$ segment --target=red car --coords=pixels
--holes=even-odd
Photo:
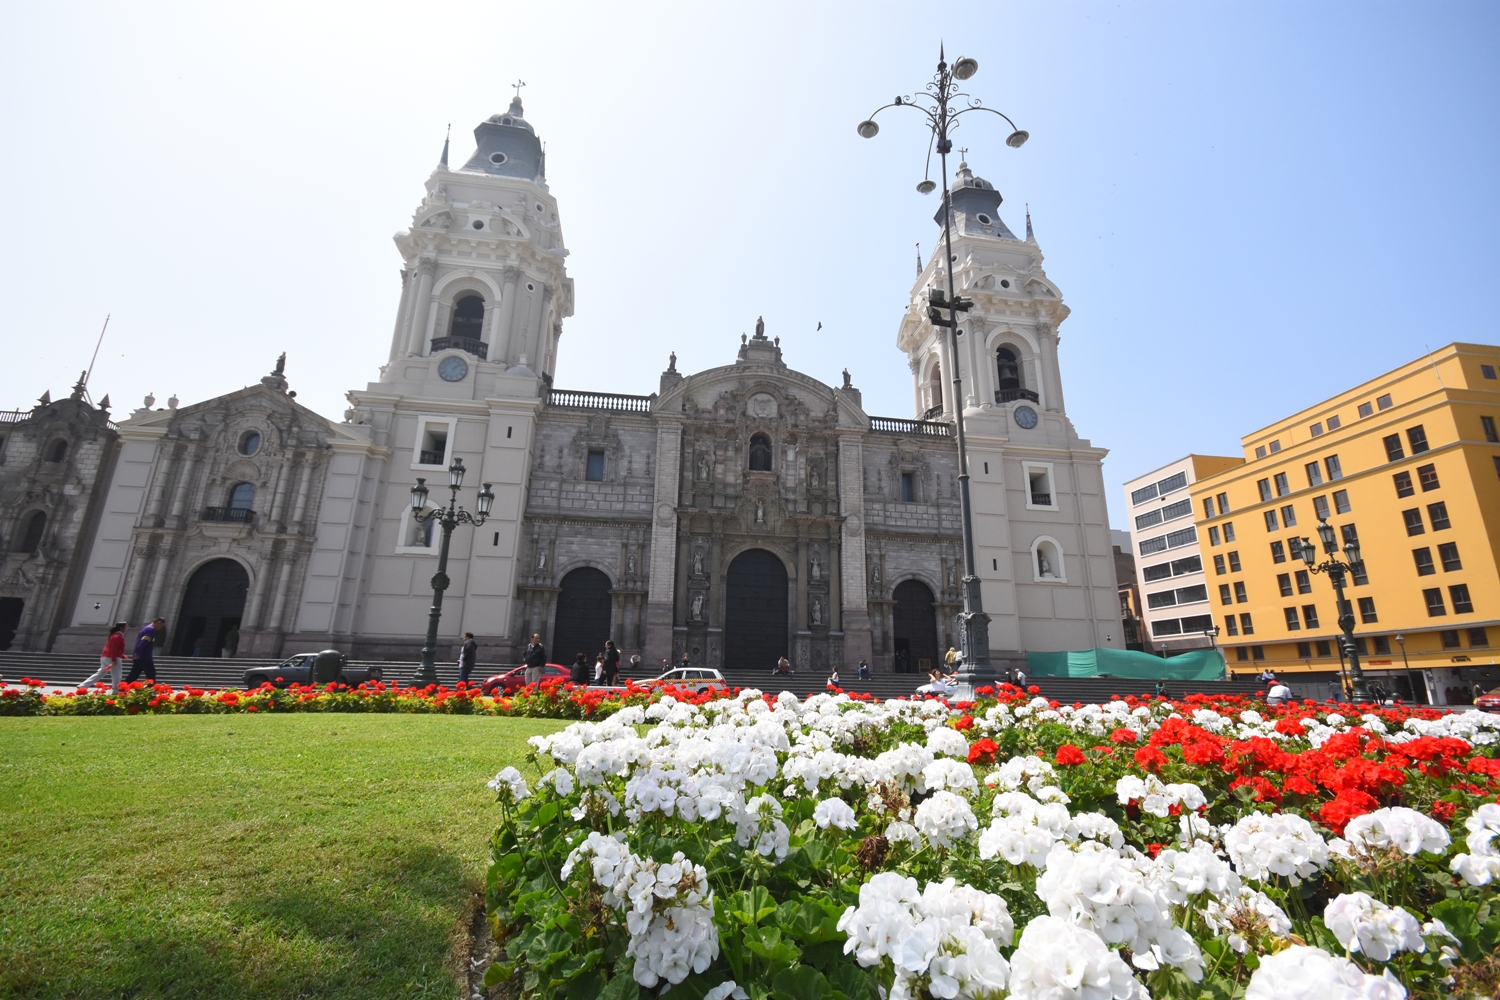
[[[502,674],[492,675],[482,682],[482,690],[485,695],[493,695],[498,691],[505,694],[512,694],[525,685],[525,665],[520,665]],[[570,669],[558,664],[549,663],[543,668],[541,680],[545,681],[551,679],[570,680]]]
[[[1482,711],[1500,713],[1500,688],[1495,688],[1476,698],[1474,702],[1474,707]]]

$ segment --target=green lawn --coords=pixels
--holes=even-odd
[[[496,811],[485,782],[506,764],[521,765],[527,737],[561,727],[552,721],[458,716],[302,715],[0,719],[0,997],[315,998],[456,997],[459,990],[449,955],[465,905],[481,885]]]

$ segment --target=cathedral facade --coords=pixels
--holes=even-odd
[[[450,466],[460,458],[468,471],[458,501],[471,510],[481,483],[496,494],[489,521],[453,532],[441,642],[475,632],[485,662],[514,662],[531,634],[540,634],[558,662],[601,650],[606,639],[651,665],[667,658],[734,670],[768,670],[783,653],[801,670],[849,666],[867,658],[877,669],[918,669],[955,642],[964,581],[954,408],[963,407],[969,448],[977,569],[996,663],[1034,651],[1121,645],[1101,467],[1104,452],[1078,437],[1064,411],[1056,328],[1068,314],[1030,230],[1019,239],[999,219],[1000,194],[962,165],[954,185],[954,281],[976,305],[962,319],[957,353],[926,317],[927,289],[947,282],[939,255],[919,275],[896,337],[914,385],[911,417],[869,416],[847,373],[836,387],[790,369],[763,324],[725,344],[725,366],[686,375],[671,358],[654,392],[631,396],[554,387],[562,325],[574,308],[557,203],[547,187],[543,149],[518,100],[476,128],[474,155],[453,169],[446,147],[409,227],[396,235],[403,286],[388,355],[377,380],[351,392],[342,423],[324,419],[293,402],[280,367],[257,387],[171,412],[146,409],[120,423],[121,449],[64,638],[91,636],[110,621],[165,616],[181,650],[219,656],[232,634],[240,654],[268,655],[333,645],[362,658],[416,659],[425,629],[439,538],[411,513],[411,490],[419,478],[446,505]],[[952,396],[953,372],[962,377],[963,399]]]

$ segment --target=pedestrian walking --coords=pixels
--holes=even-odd
[[[1025,691],[1028,679],[1026,674],[1024,668],[1018,666],[1015,671],[1016,681],[1016,686]]]
[[[134,648],[132,667],[126,679],[126,683],[133,682],[143,674],[154,684],[156,679],[154,665],[154,649],[161,629],[165,624],[164,619],[158,617],[139,631]]]
[[[529,686],[538,684],[541,679],[543,669],[547,661],[547,653],[545,648],[542,644],[540,634],[533,634],[531,642],[526,648],[523,657],[525,668],[524,674],[525,684]]]
[[[944,661],[951,672],[954,667],[959,655],[955,648],[950,646],[944,657]]]
[[[126,621],[112,624],[110,633],[101,651],[101,664],[98,670],[79,685],[80,688],[88,688],[95,683],[103,680],[107,675],[111,677],[113,693],[118,695],[122,677],[122,668],[124,653],[124,639],[123,632],[127,625]]]
[[[610,686],[615,686],[620,670],[621,655],[612,640],[606,640],[605,651],[603,655],[603,682]]]
[[[464,632],[458,661],[459,673],[459,681],[467,682],[477,659],[477,643],[472,632]]]
[[[604,656],[603,652],[596,654],[593,675],[593,684],[603,684],[605,676]]]

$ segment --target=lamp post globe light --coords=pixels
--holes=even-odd
[[[893,102],[879,108],[857,126],[857,133],[864,138],[874,138],[880,130],[875,118],[887,108],[913,108],[922,115],[931,134],[927,175],[916,187],[924,196],[937,188],[930,178],[930,158],[933,148],[938,152],[943,180],[943,230],[947,295],[939,288],[929,289],[928,319],[934,326],[947,328],[953,358],[959,357],[958,313],[969,310],[973,302],[956,296],[952,265],[952,207],[945,159],[953,147],[951,136],[963,115],[984,111],[1001,117],[1012,127],[1005,143],[1017,149],[1030,137],[1005,115],[959,89],[958,82],[971,78],[978,70],[977,60],[962,56],[949,66],[940,47],[940,57],[934,77],[915,95],[897,96]],[[957,619],[963,662],[958,674],[961,684],[993,683],[999,679],[989,657],[988,616],[984,613],[975,562],[969,470],[964,425],[962,383],[958,363],[953,364],[955,434],[958,451],[962,535],[964,551],[963,608]]]
[[[446,572],[452,532],[459,523],[470,523],[477,527],[486,521],[491,511],[495,497],[490,483],[485,483],[477,498],[477,513],[473,514],[457,506],[457,498],[466,471],[461,458],[455,458],[448,470],[450,502],[446,507],[427,507],[429,490],[424,478],[418,478],[411,490],[412,518],[420,524],[436,521],[441,530],[438,569],[431,581],[433,588],[433,600],[420,664],[411,682],[412,686],[424,686],[437,683],[435,657],[443,594],[450,582]]]
[[[1319,565],[1317,547],[1306,538],[1293,537],[1288,544],[1294,559],[1300,557],[1313,573],[1327,573],[1335,591],[1339,628],[1343,634],[1338,642],[1348,659],[1354,700],[1359,703],[1369,701],[1370,694],[1360,663],[1359,654],[1354,635],[1354,619],[1352,605],[1344,596],[1345,576],[1359,571],[1363,564],[1358,539],[1351,538],[1342,546],[1346,561],[1338,560],[1339,546],[1336,530],[1324,519],[1320,519],[1316,529],[1324,552],[1329,558]]]

